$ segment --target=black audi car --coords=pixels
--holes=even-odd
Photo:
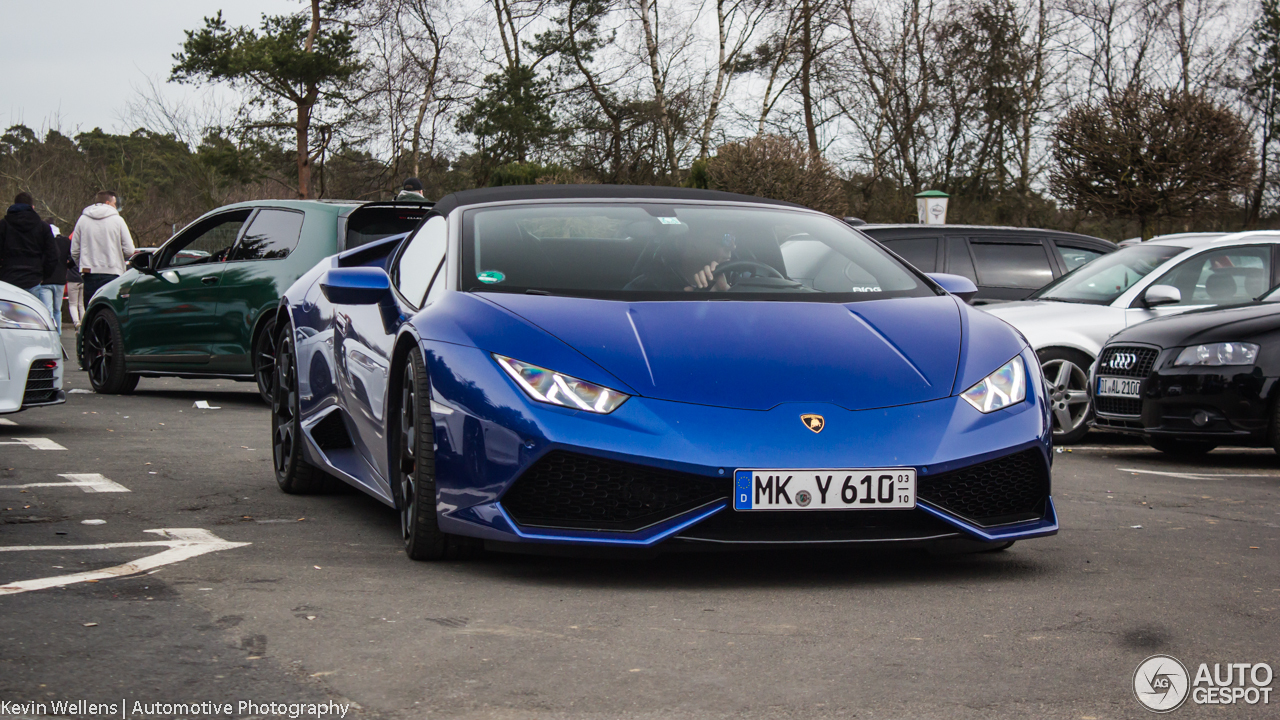
[[[1152,447],[1173,455],[1200,455],[1222,445],[1272,447],[1280,451],[1280,405],[1276,401],[1276,380],[1280,375],[1280,289],[1275,289],[1255,303],[1197,311],[1151,320],[1119,332],[1107,341],[1092,369],[1089,389],[1097,415],[1092,425],[1100,429],[1141,434]]]

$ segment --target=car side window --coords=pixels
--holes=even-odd
[[[1270,284],[1272,255],[1270,246],[1259,245],[1220,249],[1198,255],[1185,261],[1157,280],[1154,284],[1171,285],[1179,290],[1182,300],[1176,305],[1219,305],[1249,302],[1266,292]]]
[[[937,251],[939,238],[931,237],[929,238],[916,238],[889,240],[883,242],[886,246],[922,272],[928,273],[935,272],[937,267]]]
[[[216,262],[222,262],[227,260],[243,225],[252,211],[247,209],[221,214],[210,218],[185,232],[166,245],[163,256],[156,267],[160,268],[175,267]]]
[[[1053,273],[1043,244],[984,242],[971,240],[970,244],[976,264],[976,269],[980,285],[995,287],[1038,289],[1053,280]]]
[[[1104,254],[1103,252],[1096,250],[1079,247],[1075,247],[1054,243],[1068,272],[1072,271],[1084,264]]]
[[[428,287],[445,254],[447,246],[447,220],[441,216],[435,216],[428,219],[408,241],[398,260],[395,277],[397,288],[406,299],[417,306],[421,305]]]
[[[966,243],[963,238],[952,237],[947,239],[948,247],[948,255],[947,272],[964,276],[977,284],[977,277],[973,261]]]
[[[298,243],[305,215],[299,211],[276,209],[263,209],[258,212],[229,258],[234,261],[280,259],[286,257]]]

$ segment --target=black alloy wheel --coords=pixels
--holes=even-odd
[[[435,499],[434,424],[430,409],[430,391],[421,351],[414,347],[405,363],[396,411],[395,466],[397,470],[396,497],[406,554],[413,560],[435,560],[456,556],[460,544],[439,530]]]
[[[272,451],[276,479],[281,489],[289,494],[303,494],[321,491],[327,487],[327,476],[319,469],[307,462],[303,454],[303,444],[294,340],[290,325],[286,324],[278,335],[275,346],[271,403]]]
[[[118,320],[110,310],[101,310],[94,314],[84,335],[82,354],[91,385],[95,392],[103,394],[130,394],[136,387],[140,377],[126,372],[121,329]]]
[[[275,362],[275,321],[273,317],[265,321],[253,343],[252,353],[256,383],[263,401],[269,405],[273,404],[273,391],[276,373]]]

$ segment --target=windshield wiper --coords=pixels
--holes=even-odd
[[[524,294],[544,296],[551,296],[552,293],[544,290],[534,289],[525,289]]]

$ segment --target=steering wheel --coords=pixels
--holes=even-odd
[[[738,260],[718,265],[713,273],[713,277],[728,273],[751,269],[762,271],[766,276],[781,279],[786,279],[780,272],[771,266],[764,263],[748,260]],[[710,291],[713,282],[706,288],[701,288],[702,291]],[[736,281],[727,283],[731,289],[736,283]],[[729,282],[727,276],[725,281]]]

